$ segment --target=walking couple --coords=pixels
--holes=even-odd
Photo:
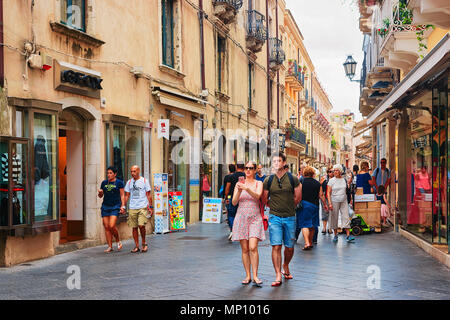
[[[268,225],[270,240],[272,247],[272,260],[276,275],[276,279],[271,285],[275,287],[282,285],[282,275],[286,280],[293,278],[289,269],[289,264],[293,256],[294,252],[296,221],[295,207],[301,200],[301,185],[298,178],[289,173],[285,170],[286,157],[283,153],[272,155],[272,165],[274,174],[268,177],[263,182],[255,180],[256,164],[251,161],[245,165],[245,179],[241,179],[236,185],[231,203],[238,207],[233,226],[232,241],[240,241],[242,252],[242,258],[246,276],[241,284],[246,285],[252,282],[252,275],[254,286],[261,286],[262,282],[258,276],[258,267],[259,263],[258,242],[265,240],[262,208],[267,204],[270,208],[270,214]],[[283,265],[282,262],[282,249],[283,243],[285,247]]]

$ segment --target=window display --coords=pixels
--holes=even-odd
[[[57,220],[57,179],[56,174],[57,170],[56,147],[56,115],[34,113],[34,200],[34,214],[36,222],[42,221]]]

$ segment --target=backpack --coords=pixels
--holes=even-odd
[[[375,172],[375,180],[377,180],[379,172],[380,172],[379,167],[376,168],[374,174]],[[386,171],[388,175],[390,175],[390,171],[387,167],[386,170]]]

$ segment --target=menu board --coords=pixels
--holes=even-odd
[[[169,192],[169,202],[170,224],[170,231],[182,230],[186,229],[185,228],[185,222],[184,209],[183,196],[182,192]]]
[[[168,203],[168,174],[154,174],[154,201],[155,227],[155,233],[165,233],[169,232],[169,219],[168,212],[169,208]]]
[[[205,223],[221,223],[222,209],[222,199],[220,198],[203,198],[203,209],[202,222]]]

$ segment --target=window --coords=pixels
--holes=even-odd
[[[174,60],[174,0],[161,0],[162,8],[162,61],[164,65],[174,68],[175,63]]]
[[[61,0],[61,23],[81,31],[85,32],[86,30],[85,4],[86,0]]]
[[[254,69],[254,65],[250,62],[249,61],[248,68],[248,90],[249,88],[248,97],[249,95],[248,104],[248,108],[251,109],[252,109],[253,105],[253,89],[254,83],[253,85]]]
[[[58,166],[57,150],[56,116],[52,114],[36,113],[35,111],[33,125],[34,139],[33,143],[34,147],[34,164],[33,168],[34,172],[34,222],[57,220],[57,214],[58,208],[57,203],[58,197],[57,164]]]
[[[0,150],[1,160],[0,183],[0,227],[11,228],[29,223],[28,195],[28,172],[27,168],[28,154],[28,139],[0,137]]]
[[[144,173],[143,166],[143,150],[142,127],[134,126],[124,124],[110,123],[106,123],[105,130],[106,128],[106,167],[110,166],[114,166],[118,169],[117,178],[125,182],[132,177],[129,170],[131,166],[136,165],[141,169],[141,177]]]
[[[226,70],[226,39],[219,36],[218,38],[217,49],[217,65],[218,83],[217,87],[219,92],[225,93],[225,84],[226,78],[225,80]]]

